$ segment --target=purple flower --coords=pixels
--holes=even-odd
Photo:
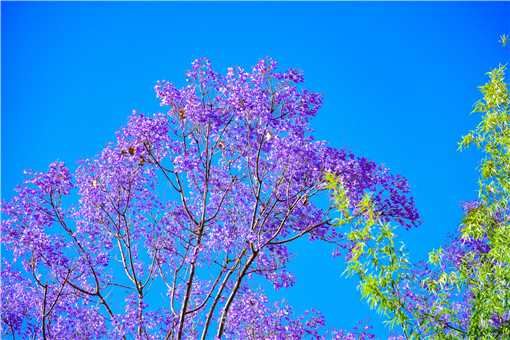
[[[73,174],[60,162],[52,163],[46,173],[31,173],[12,199],[2,203],[2,243],[13,262],[2,274],[2,298],[11,308],[1,310],[5,333],[21,334],[26,337],[75,338],[126,338],[205,337],[288,339],[331,337],[318,310],[297,317],[286,303],[272,304],[263,293],[252,289],[256,279],[268,280],[277,290],[292,286],[295,280],[288,266],[291,256],[287,245],[301,238],[332,243],[340,249],[347,247],[343,232],[331,226],[332,217],[320,202],[320,195],[327,195],[322,182],[327,170],[342,178],[353,209],[366,192],[373,193],[377,210],[386,221],[392,221],[407,228],[417,225],[419,217],[406,180],[369,160],[344,150],[337,150],[314,138],[309,120],[319,112],[323,99],[319,94],[303,88],[303,73],[295,70],[279,72],[275,60],[263,58],[250,71],[239,67],[228,68],[225,75],[217,73],[206,58],[194,61],[186,76],[187,84],[180,88],[167,81],[159,81],[153,89],[165,112],[151,115],[133,112],[114,140],[93,158],[82,160]],[[372,338],[367,328],[338,333],[336,337]]]

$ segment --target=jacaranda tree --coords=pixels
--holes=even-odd
[[[116,141],[109,144],[94,158],[81,161],[74,173],[59,161],[52,163],[46,172],[30,172],[11,200],[2,203],[2,245],[5,253],[2,271],[2,333],[25,338],[177,338],[295,339],[324,336],[342,338],[369,337],[364,327],[352,332],[328,330],[320,313],[312,310],[304,315],[293,315],[291,307],[283,303],[271,303],[261,290],[254,288],[254,280],[268,280],[276,289],[292,286],[294,278],[287,268],[290,243],[301,238],[335,244],[340,251],[349,243],[332,221],[331,207],[321,206],[315,197],[322,192],[327,193],[324,177],[326,173],[341,179],[349,208],[358,207],[366,192],[372,193],[373,207],[382,221],[409,228],[417,224],[418,216],[405,179],[366,159],[342,150],[336,150],[313,138],[310,121],[322,104],[321,96],[302,87],[303,76],[294,69],[278,73],[275,61],[262,59],[251,71],[229,67],[225,75],[217,74],[205,58],[193,62],[185,87],[179,88],[166,81],[158,82],[154,89],[165,112],[149,115],[134,112],[125,127],[117,132]]]
[[[367,193],[354,209],[349,198],[345,193],[344,180],[332,173],[327,176],[328,186],[332,191],[337,208],[341,215],[336,224],[348,223],[354,226],[348,236],[351,243],[349,252],[347,274],[359,276],[360,282],[360,292],[372,308],[376,308],[387,317],[390,326],[398,325],[406,338],[473,339],[510,339],[510,131],[509,90],[504,78],[505,66],[500,66],[488,73],[489,81],[480,88],[483,98],[476,103],[473,112],[483,114],[480,124],[462,139],[459,149],[474,145],[484,154],[480,167],[478,200],[463,203],[464,216],[455,236],[445,246],[430,253],[428,263],[423,262],[415,264],[409,262],[403,247],[395,245],[396,236],[391,222],[385,221],[377,210],[377,198]]]

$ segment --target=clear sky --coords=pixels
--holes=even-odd
[[[409,179],[423,220],[422,227],[403,234],[413,259],[422,259],[431,248],[440,246],[459,223],[461,213],[459,202],[476,197],[477,152],[456,152],[459,138],[478,122],[479,117],[469,114],[478,96],[477,87],[485,81],[484,72],[508,60],[508,54],[497,42],[499,34],[510,33],[510,3],[128,3],[22,3],[2,2],[2,70],[1,189],[3,198],[11,198],[13,187],[22,181],[22,169],[45,170],[48,163],[59,158],[74,168],[77,160],[95,155],[109,141],[114,139],[114,132],[125,123],[132,109],[153,113],[160,109],[152,88],[159,78],[183,84],[185,71],[193,59],[206,55],[222,71],[231,65],[252,66],[260,57],[271,56],[283,67],[296,67],[304,70],[307,87],[325,95],[325,105],[313,122],[316,137],[382,163]],[[381,337],[385,334],[378,318],[358,296],[354,282],[341,277],[341,261],[332,259],[324,247],[300,243],[294,248],[295,258],[291,267],[298,274],[295,288],[271,294],[276,298],[284,297],[299,311],[314,307],[322,311],[331,326],[349,328],[358,320],[370,320]]]

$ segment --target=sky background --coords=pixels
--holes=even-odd
[[[74,168],[78,160],[95,155],[127,121],[127,117],[133,109],[149,113],[161,110],[152,88],[157,80],[165,79],[184,85],[184,74],[193,59],[206,55],[222,73],[230,65],[250,67],[266,55],[279,61],[281,68],[294,67],[304,70],[306,87],[324,94],[324,105],[312,124],[317,138],[367,157],[408,178],[423,221],[420,228],[401,233],[413,260],[423,259],[430,249],[440,246],[455,229],[461,218],[460,202],[475,198],[479,155],[473,151],[457,153],[457,143],[462,135],[475,126],[480,117],[470,114],[473,104],[479,97],[477,87],[485,81],[485,72],[508,60],[508,53],[497,43],[499,34],[510,33],[510,3],[144,3],[8,3],[2,2],[1,114],[1,191],[3,200],[12,197],[14,186],[21,182],[23,169],[45,170],[50,162],[59,159]],[[270,294],[274,298],[285,298],[300,312],[312,307],[321,310],[332,327],[350,328],[359,320],[370,320],[380,338],[387,335],[378,318],[359,297],[354,281],[341,277],[342,261],[331,258],[329,249],[302,241],[293,248],[295,256],[291,265],[298,279],[295,287]]]

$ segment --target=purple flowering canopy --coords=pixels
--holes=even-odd
[[[195,60],[187,74],[187,85],[179,89],[167,81],[159,81],[154,89],[165,112],[149,115],[134,112],[125,127],[118,131],[115,142],[109,144],[94,158],[81,161],[74,174],[61,162],[53,162],[46,173],[30,172],[12,200],[2,203],[2,244],[11,261],[4,261],[2,269],[2,332],[27,338],[175,338],[298,339],[306,337],[348,338],[371,337],[362,326],[352,332],[327,330],[322,316],[317,310],[294,316],[291,307],[283,302],[274,303],[250,282],[262,279],[279,288],[292,286],[294,279],[287,267],[290,256],[288,244],[301,238],[337,244],[339,250],[349,245],[341,228],[333,226],[332,209],[318,203],[317,195],[325,191],[324,176],[327,171],[341,179],[353,208],[368,191],[373,194],[375,206],[382,218],[408,228],[417,224],[418,216],[405,179],[366,159],[331,147],[313,138],[310,123],[322,104],[321,95],[302,88],[303,76],[295,70],[278,72],[276,63],[270,59],[262,60],[249,71],[229,67],[225,75],[217,74],[206,59]]]

